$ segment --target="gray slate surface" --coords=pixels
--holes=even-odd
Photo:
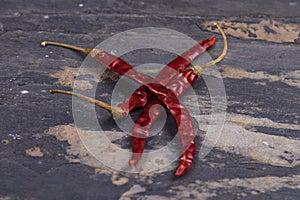
[[[294,24],[298,25],[294,32],[299,31],[299,1],[260,1],[256,0],[238,1],[197,1],[129,1],[74,1],[70,0],[60,1],[13,1],[3,0],[0,6],[0,41],[1,45],[0,80],[0,108],[1,112],[0,125],[0,199],[169,199],[297,199],[300,195],[300,149],[300,130],[299,125],[300,115],[300,82],[299,37],[293,42],[278,43],[271,41],[229,36],[229,53],[219,66],[224,72],[224,82],[227,96],[229,116],[248,116],[243,130],[274,137],[274,154],[265,153],[265,160],[261,159],[259,149],[253,154],[243,153],[243,150],[228,149],[220,147],[213,149],[204,160],[196,159],[192,168],[185,176],[178,178],[173,177],[174,170],[143,177],[115,172],[97,173],[94,168],[81,162],[71,162],[67,159],[69,143],[58,139],[45,133],[49,128],[57,126],[66,126],[73,123],[71,97],[61,95],[53,96],[47,92],[51,89],[72,89],[58,83],[56,78],[49,75],[61,70],[61,66],[79,67],[85,56],[68,50],[54,47],[40,48],[40,42],[44,40],[60,41],[84,47],[93,47],[110,36],[129,29],[147,26],[163,27],[180,31],[197,40],[201,40],[213,34],[204,27],[201,31],[194,24],[206,21],[225,20],[250,24],[257,24],[263,20],[273,20],[285,24]],[[165,63],[174,57],[160,52],[153,54],[149,51],[141,51],[127,56],[126,60],[134,65],[156,61]],[[104,122],[106,130],[114,130],[115,126],[108,113],[100,109],[96,111]],[[98,87],[99,95],[109,93],[116,82],[106,78]],[[202,78],[193,86],[199,96],[206,96],[209,104],[208,91]],[[217,33],[218,43],[209,51],[213,55],[218,55],[222,48],[221,37]],[[288,146],[291,141],[292,151],[287,150],[281,155],[276,146],[278,141]],[[42,157],[30,156],[27,150],[38,146],[43,153]],[[150,140],[148,146],[162,144],[169,136]],[[114,176],[127,179],[122,186],[111,180]],[[228,66],[232,69],[241,69],[243,73],[230,74],[224,66]],[[130,139],[125,139],[119,143],[125,148],[130,148]],[[262,142],[258,136],[255,141],[259,146]],[[20,94],[24,90],[28,90],[29,94]],[[101,99],[108,102],[110,97],[105,97]],[[259,124],[266,119],[269,124]],[[132,194],[124,192],[131,190]]]

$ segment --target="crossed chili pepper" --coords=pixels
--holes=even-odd
[[[220,25],[214,23],[223,36],[224,42],[224,47],[223,51],[217,59],[202,65],[196,65],[188,69],[186,69],[192,62],[195,59],[202,54],[215,43],[216,38],[213,36],[197,44],[172,61],[154,78],[138,72],[130,65],[120,58],[98,49],[88,49],[61,43],[45,41],[41,44],[42,46],[51,45],[65,47],[83,52],[89,55],[102,65],[113,71],[130,78],[142,85],[128,98],[122,103],[117,106],[113,106],[98,100],[73,92],[61,90],[51,90],[51,93],[59,93],[71,95],[78,97],[95,104],[109,111],[116,117],[120,118],[128,116],[130,111],[137,107],[144,107],[143,112],[137,120],[132,131],[132,157],[129,162],[130,166],[135,166],[141,158],[144,148],[145,141],[149,134],[151,126],[158,117],[161,111],[157,104],[161,104],[166,107],[174,119],[177,125],[180,140],[183,151],[179,165],[174,176],[181,176],[190,168],[193,162],[196,147],[194,131],[191,116],[185,107],[179,102],[178,97],[182,95],[198,78],[204,69],[219,62],[225,57],[227,50],[227,41],[226,36]]]

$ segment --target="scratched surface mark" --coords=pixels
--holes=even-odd
[[[92,0],[84,2],[67,0],[59,2],[42,0],[33,2],[3,0],[0,9],[0,84],[1,88],[0,97],[0,200],[15,199],[37,200],[42,199],[225,199],[297,199],[300,195],[300,61],[299,30],[300,18],[298,1],[260,1],[256,0],[248,1],[197,0],[161,1],[100,1]],[[50,89],[60,89],[71,90],[84,55],[65,49],[53,47],[41,48],[40,43],[44,40],[58,41],[91,48],[114,34],[134,28],[149,26],[169,28],[183,33],[197,40],[202,40],[216,33],[217,41],[214,47],[209,50],[210,56],[215,57],[222,51],[222,38],[208,23],[212,21],[221,22],[228,36],[229,48],[227,56],[218,66],[220,74],[207,73],[213,78],[223,78],[227,97],[227,114],[222,133],[213,150],[203,159],[198,158],[199,148],[197,148],[195,163],[190,171],[182,178],[173,178],[178,161],[160,171],[142,175],[121,173],[107,167],[94,158],[85,148],[78,136],[74,124],[72,112],[72,98],[68,96],[48,94]],[[198,147],[203,139],[208,128],[212,106],[208,89],[202,78],[194,86],[196,94],[184,96],[191,108],[199,106],[201,112],[195,117],[199,122]],[[106,102],[110,101],[112,90],[120,76],[106,71],[100,78],[96,68],[95,73],[91,76],[83,71],[83,76],[89,76],[89,80],[82,79],[76,80],[76,89],[84,91],[92,89],[97,82],[97,98]],[[122,148],[130,150],[131,141],[129,136],[118,129],[108,113],[101,109],[97,109],[97,116],[104,127],[104,132],[109,139]],[[154,49],[148,49],[134,52],[124,55],[124,59],[134,66],[146,63],[168,63],[175,55]],[[158,148],[166,144],[173,136],[163,132],[147,141],[147,148]],[[86,131],[87,137],[92,137],[87,130],[79,130]],[[176,129],[174,124],[170,123],[171,129]],[[135,112],[132,117],[137,117],[139,112]]]

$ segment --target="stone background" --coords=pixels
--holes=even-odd
[[[0,199],[163,199],[297,199],[300,195],[300,101],[300,56],[299,37],[300,29],[299,0],[269,0],[263,1],[254,0],[232,1],[185,0],[143,1],[98,1],[94,0],[86,1],[71,0],[57,1],[41,1],[2,0],[0,10],[0,91]],[[54,47],[41,48],[40,43],[44,40],[60,41],[80,46],[91,48],[114,34],[134,28],[149,26],[162,27],[177,30],[199,41],[210,36],[212,31],[207,24],[212,21],[221,21],[228,36],[229,48],[227,56],[218,66],[221,72],[225,86],[228,101],[227,118],[223,132],[216,146],[204,160],[197,158],[192,168],[185,176],[176,179],[173,175],[177,162],[161,173],[154,173],[141,176],[116,172],[103,166],[88,154],[78,138],[73,123],[71,100],[69,96],[48,94],[50,89],[62,89],[71,90],[74,78],[84,56],[70,50]],[[127,55],[126,60],[134,66],[151,62],[166,63],[175,56],[152,50],[146,50]],[[130,138],[123,137],[121,132],[116,131],[115,125],[106,111],[98,109],[97,114],[111,139],[125,148],[130,148]],[[194,86],[201,104],[200,118],[209,118],[210,98],[204,82],[201,78]],[[97,98],[108,102],[116,80],[114,75],[107,73],[98,84]],[[148,147],[162,145],[171,135],[165,134],[148,140]],[[213,57],[218,55],[222,48],[221,36],[216,33],[217,39],[215,46],[208,51]],[[199,124],[200,133],[205,133],[205,128]],[[200,24],[201,31],[195,24]]]

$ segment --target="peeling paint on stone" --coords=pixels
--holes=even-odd
[[[75,79],[76,76],[79,69],[80,68],[75,68],[66,66],[62,66],[60,71],[58,71],[49,75],[51,76],[49,77],[58,78],[58,83],[63,86],[68,87],[73,87]]]
[[[275,136],[247,130],[239,125],[232,123],[228,122],[225,123],[223,131],[216,145],[216,147],[227,152],[239,154],[244,156],[249,157],[259,162],[276,166],[289,167],[293,167],[300,164],[300,153],[299,149],[300,145],[300,141],[286,138],[281,136]],[[268,145],[264,145],[267,143]]]
[[[275,122],[267,118],[257,118],[245,115],[233,114],[227,114],[227,121],[233,123],[240,125],[244,127],[249,126],[260,126],[272,128],[282,129],[299,130],[300,132],[300,125],[296,124],[292,124],[282,123]]]
[[[108,78],[114,81],[117,81],[120,77],[120,75],[109,70],[105,70],[102,74],[101,68],[99,67],[92,68],[82,67],[84,68],[66,66],[62,66],[60,70],[51,74],[50,73],[50,77],[56,78],[58,79],[58,83],[63,86],[81,90],[85,90],[92,89],[94,86],[92,82],[97,83],[102,81],[103,80]],[[88,76],[88,79],[84,80],[76,79],[77,75],[84,76]],[[79,73],[78,75],[79,71],[80,69],[80,75]]]
[[[295,139],[291,139],[280,136],[268,135],[249,128],[256,126],[285,129],[300,130],[300,126],[296,124],[292,124],[278,123],[266,118],[256,118],[244,115],[228,114],[222,133],[216,144],[216,148],[228,152],[242,155],[258,161],[258,162],[268,164],[275,166],[292,167],[300,164],[300,153],[299,151],[300,141]],[[70,145],[67,149],[67,154],[66,158],[71,162],[77,162],[94,167],[97,173],[107,173],[111,174],[112,170],[106,167],[94,157],[90,155],[82,143],[73,124],[69,125],[63,125],[50,128],[47,132],[47,134],[54,135],[58,140],[67,141]],[[122,138],[127,137],[126,133],[113,131],[103,131],[112,142]],[[199,129],[206,132],[209,125],[210,115],[199,116],[200,122],[199,125]],[[87,137],[94,137],[92,132],[86,131],[83,133]],[[177,166],[173,165],[162,171],[168,171],[172,170]]]
[[[117,174],[113,174],[111,177],[111,180],[114,185],[120,186],[125,184],[128,183],[129,179],[128,181],[128,178],[119,176]]]
[[[26,150],[26,154],[27,154],[34,157],[43,157],[44,155],[44,154],[41,149],[40,147],[36,146],[32,148]]]
[[[279,128],[295,130],[300,130],[300,126],[296,124],[288,124],[273,122],[272,120],[264,118],[256,118],[244,115],[228,114],[221,134],[219,138],[215,138],[216,143],[215,147],[226,152],[238,154],[255,160],[259,162],[275,166],[289,167],[293,167],[300,164],[300,153],[299,149],[300,145],[300,140],[286,138],[286,137],[270,135],[258,132],[252,129],[248,130],[246,127],[258,126],[274,128]],[[202,123],[199,123],[199,129],[203,131],[207,131],[210,119],[210,114],[205,116],[198,116]]]
[[[168,197],[157,195],[143,195],[143,199],[148,200],[177,200],[177,198],[175,197]]]
[[[75,68],[66,66],[62,66],[60,71],[50,74],[51,77],[58,78],[58,83],[63,86],[77,89],[84,90],[92,89],[93,87],[93,86],[89,81],[85,80],[76,80],[76,84],[73,83],[75,83],[75,79],[77,75],[79,68]]]
[[[71,146],[67,147],[67,152],[66,159],[73,163],[80,163],[96,168],[98,172],[102,171],[103,172],[107,172],[112,173],[112,172],[109,168],[105,167],[102,163],[88,153],[88,152],[82,143],[79,137],[76,129],[73,124],[69,124],[71,125],[63,125],[52,127],[47,131],[46,130],[46,134],[53,135],[59,140],[62,141],[67,141],[70,145]],[[116,138],[121,134],[110,132],[114,134],[109,134],[107,135]]]
[[[216,181],[212,181],[204,182],[197,180],[193,183],[187,185],[173,186],[169,193],[175,194],[179,198],[188,198],[191,193],[196,199],[208,199],[217,195],[222,195],[222,190],[225,193],[234,193],[238,197],[243,197],[247,196],[247,193],[257,195],[268,192],[275,192],[282,188],[300,189],[300,175],[292,175],[290,176],[278,177],[274,176],[270,176],[251,178],[239,179],[241,178],[229,179],[223,179]],[[237,190],[237,188],[244,188],[243,190],[241,189]],[[245,194],[245,189],[247,192]]]
[[[248,72],[243,69],[239,68],[234,68],[230,66],[226,65],[221,65],[223,66],[220,66],[222,70],[222,74],[221,72],[223,78],[231,78],[238,79],[247,78],[256,80],[260,80],[259,84],[266,84],[266,81],[272,82],[279,81],[284,83],[290,86],[300,88],[300,70],[288,71],[281,72],[279,75],[273,75],[266,73],[268,72],[260,71],[252,72]]]
[[[108,78],[109,79],[113,81],[116,81],[120,79],[121,75],[120,75],[117,73],[110,70],[105,70],[103,74],[102,74],[100,78],[100,82],[103,80]]]
[[[216,21],[224,27],[226,34],[231,36],[243,39],[253,39],[262,40],[279,43],[288,42],[296,42],[299,38],[300,30],[300,26],[297,24],[288,23],[288,24],[273,20],[266,20],[264,19],[257,23],[253,23],[237,22],[226,20]],[[214,32],[219,32],[211,26],[213,24],[209,21],[207,21],[202,24],[208,30]]]
[[[124,192],[120,198],[120,200],[125,200],[132,199],[129,197],[133,197],[137,194],[142,193],[146,191],[146,188],[143,187],[137,184],[136,184],[132,186],[128,191]]]
[[[112,180],[115,185],[121,184],[125,184],[128,178],[120,178],[120,180],[115,176],[119,173],[112,169],[107,167],[104,165],[92,155],[88,151],[81,140],[77,131],[80,131],[80,135],[84,135],[84,140],[94,142],[97,147],[96,141],[98,141],[99,133],[98,131],[96,135],[94,131],[87,131],[75,128],[73,124],[67,125],[59,125],[51,128],[45,132],[46,134],[53,135],[60,141],[66,141],[71,145],[66,148],[67,153],[66,158],[69,162],[75,163],[79,163],[90,166],[94,168],[96,173],[106,174],[113,175]],[[128,133],[113,131],[103,131],[107,138],[112,142],[113,142],[126,137]],[[149,176],[153,176],[155,174],[167,171],[173,171],[176,167],[176,163],[174,163],[160,170],[153,173],[144,173],[143,176],[138,176],[141,178]],[[145,164],[150,169],[155,161],[151,160],[147,160]],[[104,149],[105,147],[101,149],[106,152],[113,152],[117,149]],[[115,158],[110,158],[115,162],[122,162]],[[117,163],[121,165],[125,163]],[[117,148],[116,146],[111,148]],[[132,151],[129,148],[128,151]]]

